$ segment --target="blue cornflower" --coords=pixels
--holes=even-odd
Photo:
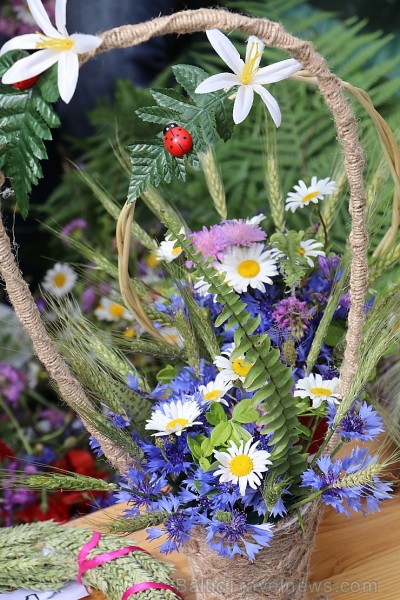
[[[100,442],[93,436],[89,436],[89,446],[94,454],[95,456],[99,458],[104,455]]]
[[[373,440],[378,434],[384,431],[383,422],[381,418],[377,412],[365,402],[361,403],[354,403],[348,412],[339,424],[336,431],[344,438],[350,440],[359,439],[365,441]],[[337,405],[328,401],[328,425],[331,429],[337,412]]]
[[[185,435],[175,436],[173,440],[166,438],[157,440],[157,446],[148,440],[143,442],[139,441],[141,447],[145,453],[147,461],[146,465],[146,469],[149,473],[153,473],[161,475],[165,477],[169,475],[178,475],[191,473],[194,467],[194,463],[188,448]]]
[[[146,530],[148,534],[147,540],[153,540],[165,535],[167,535],[167,539],[160,547],[160,552],[168,554],[174,551],[178,551],[181,546],[189,539],[189,533],[195,524],[194,524],[189,516],[185,515],[181,512],[178,512],[167,518],[161,528],[150,528]]]
[[[231,557],[237,554],[247,556],[252,560],[262,547],[268,546],[272,536],[272,525],[267,523],[259,524],[251,524],[247,523],[247,518],[244,512],[234,509],[228,515],[224,514],[223,521],[217,519],[218,513],[209,523],[206,527],[207,533],[207,541],[210,547],[215,550],[223,557]],[[253,539],[255,543],[249,541],[249,537]]]
[[[148,510],[154,509],[154,505],[157,500],[153,497],[157,497],[161,493],[163,488],[167,485],[167,480],[163,477],[155,474],[150,475],[146,472],[131,468],[121,480],[120,485],[130,490],[123,490],[117,491],[114,495],[116,502],[129,502],[129,508],[125,511],[124,515],[128,517],[139,513],[139,508],[144,507]]]
[[[342,459],[331,460],[329,456],[321,456],[317,462],[319,474],[312,468],[307,469],[302,476],[302,486],[317,490],[324,490],[321,497],[325,503],[332,506],[338,512],[350,516],[349,510],[360,511],[364,513],[377,510],[381,500],[390,498],[391,487],[386,482],[382,482],[377,476],[372,476],[368,483],[345,487],[345,478],[365,470],[376,462],[377,457],[372,457],[367,450],[356,447],[350,454]],[[358,480],[354,476],[353,481]]]
[[[126,420],[124,416],[120,414],[116,413],[112,411],[108,411],[108,418],[111,422],[114,425],[119,429],[123,429],[127,427],[130,424],[128,420]]]

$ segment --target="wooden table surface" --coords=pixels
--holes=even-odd
[[[325,595],[331,600],[400,600],[400,496],[392,500],[384,502],[380,512],[365,517],[359,513],[349,518],[338,514],[332,509],[327,509],[319,529],[312,559],[309,600],[316,600],[320,595]],[[175,553],[166,558],[159,553],[156,546],[160,544],[160,540],[146,542],[146,532],[139,532],[132,537],[138,545],[146,549],[156,556],[173,563],[175,567],[174,578],[185,590],[185,583],[191,577],[184,554]],[[105,531],[109,522],[121,512],[123,505],[118,505],[73,521],[71,525]],[[192,600],[192,594],[185,592],[185,600]]]

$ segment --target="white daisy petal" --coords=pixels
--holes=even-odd
[[[220,57],[236,75],[240,76],[244,66],[244,63],[235,47],[229,39],[229,38],[217,29],[206,30],[207,36],[214,49]]]
[[[68,37],[74,41],[74,52],[80,54],[93,51],[101,45],[103,40],[100,37],[87,34],[75,33]]]
[[[58,88],[62,99],[67,105],[73,97],[76,88],[79,74],[79,60],[78,55],[72,52],[62,52],[58,59]]]
[[[156,437],[174,434],[180,436],[184,430],[196,425],[202,425],[201,421],[195,421],[200,416],[202,411],[196,401],[187,396],[187,400],[172,401],[168,403],[164,403],[161,407],[152,412],[151,418],[147,420],[145,429],[157,432],[152,434]]]
[[[41,41],[41,36],[37,34],[26,34],[24,35],[16,36],[5,43],[0,50],[0,56],[11,50],[17,49],[26,50],[31,49],[35,49],[37,43]]]
[[[55,29],[50,20],[45,10],[41,0],[27,0],[28,5],[31,13],[35,21],[40,28],[47,36],[56,38],[60,37],[60,33]]]
[[[233,115],[233,119],[236,125],[245,120],[249,113],[251,109],[253,103],[254,95],[253,88],[249,86],[243,86],[243,85],[239,87],[236,98],[234,104]]]
[[[19,60],[9,69],[6,72],[3,76],[2,81],[5,84],[10,84],[28,79],[40,74],[49,68],[57,62],[60,54],[52,50],[47,49],[45,50],[41,50],[29,56]]]
[[[264,450],[257,450],[258,442],[255,443],[251,437],[243,448],[243,440],[237,446],[232,440],[230,447],[224,452],[214,451],[214,455],[220,466],[220,468],[214,472],[214,476],[219,477],[219,482],[230,482],[239,486],[240,495],[244,496],[248,485],[253,489],[257,489],[262,483],[262,475],[268,471],[268,465],[272,464],[269,459],[270,453]]]
[[[322,180],[318,180],[314,175],[311,180],[311,185],[307,187],[302,180],[297,183],[299,184],[294,186],[295,192],[290,192],[287,197],[286,200],[285,210],[290,210],[294,212],[299,208],[303,208],[311,203],[318,204],[319,201],[324,200],[325,196],[329,195],[336,191],[337,187],[336,182],[329,179],[331,178],[326,178]]]
[[[62,297],[69,293],[74,287],[77,280],[77,275],[70,265],[63,263],[56,263],[53,268],[48,270],[43,281],[43,288],[50,294],[56,297]]]
[[[220,74],[214,75],[206,79],[196,88],[195,93],[209,93],[236,85],[240,84],[240,80],[235,74],[231,73],[222,73]]]
[[[302,69],[302,65],[294,59],[289,59],[269,65],[258,70],[253,79],[253,83],[258,84],[269,84],[281,81],[289,77],[301,69]]]
[[[281,123],[281,112],[278,103],[274,97],[270,93],[270,92],[260,85],[255,85],[254,88],[255,92],[259,94],[266,106],[270,114],[272,119],[277,127],[279,127]]]
[[[58,30],[63,36],[67,36],[68,34],[66,30],[66,6],[67,0],[56,0],[55,7],[55,18],[56,26]]]

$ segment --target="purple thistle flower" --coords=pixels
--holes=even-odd
[[[234,509],[230,514],[224,513],[219,517],[223,520],[218,519],[218,511],[206,528],[207,530],[207,541],[210,547],[215,550],[223,557],[231,557],[237,554],[247,556],[252,560],[262,547],[268,546],[272,536],[272,527],[269,523],[258,524],[260,525],[247,523],[247,518],[244,512]],[[252,537],[255,543],[248,541]]]
[[[360,511],[364,513],[378,511],[380,501],[391,497],[391,488],[387,483],[380,480],[378,476],[373,476],[369,483],[346,487],[341,483],[346,476],[355,474],[374,464],[377,458],[370,455],[367,450],[355,447],[349,456],[339,459],[333,460],[328,456],[322,456],[317,460],[318,473],[312,468],[307,469],[302,476],[302,486],[311,488],[313,490],[324,490],[321,497],[326,504],[331,506],[338,512],[350,516],[349,510]]]
[[[305,331],[307,331],[309,322],[312,318],[314,313],[314,309],[309,309],[306,302],[298,300],[295,296],[290,296],[290,297],[282,300],[277,303],[272,314],[272,318],[280,329],[286,329],[297,339],[303,337]]]
[[[6,362],[0,362],[0,394],[6,402],[10,404],[15,408],[16,408],[21,395],[27,383],[27,380],[25,374]]]
[[[266,233],[257,225],[249,223],[243,220],[231,220],[223,223],[220,227],[220,239],[224,248],[228,248],[232,246],[249,246],[253,243],[260,242],[266,239]]]
[[[354,440],[359,439],[365,441],[373,440],[378,434],[384,431],[383,422],[378,413],[364,401],[363,403],[354,403],[353,405],[337,427],[337,431],[341,436],[347,440]],[[338,407],[332,402],[328,402],[328,427],[332,428]]]
[[[226,247],[221,239],[221,226],[217,225],[212,225],[209,230],[205,227],[201,230],[192,234],[193,243],[199,252],[201,251],[205,258],[211,257],[215,259],[221,258],[224,248]]]

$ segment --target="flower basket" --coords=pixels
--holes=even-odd
[[[185,548],[186,555],[193,574],[192,590],[194,599],[206,598],[210,600],[218,600],[229,597],[233,600],[271,600],[301,600],[307,597],[309,565],[316,532],[322,512],[322,506],[317,500],[303,517],[304,529],[300,528],[297,518],[287,519],[277,526],[273,539],[269,547],[260,551],[255,562],[250,562],[247,557],[239,556],[229,559],[217,556],[215,552],[207,548],[204,530],[197,528]]]
[[[209,478],[195,480],[191,488],[185,488],[186,502],[183,510],[178,513],[171,488],[179,487],[183,478],[169,477],[166,495],[148,515],[131,514],[126,524],[118,522],[111,528],[115,532],[132,533],[146,525],[159,525],[176,516],[186,521],[180,533],[187,543],[186,552],[193,571],[193,590],[197,598],[243,600],[304,600],[306,596],[309,561],[317,526],[323,509],[321,498],[347,514],[347,508],[362,510],[361,497],[366,498],[367,507],[376,508],[378,501],[387,497],[389,488],[378,477],[379,469],[367,454],[356,450],[346,462],[328,465],[328,456],[320,456],[319,473],[313,472],[312,455],[309,469],[293,424],[300,412],[291,394],[290,361],[284,362],[264,334],[252,337],[259,323],[245,315],[240,300],[227,285],[220,273],[195,252],[194,245],[154,191],[138,185],[135,194],[122,210],[117,223],[118,271],[122,299],[143,328],[158,343],[166,342],[152,321],[129,274],[129,253],[135,203],[137,196],[150,196],[156,213],[170,232],[164,243],[171,255],[186,252],[187,261],[197,266],[224,307],[216,321],[218,325],[229,319],[230,327],[237,327],[231,354],[218,356],[219,344],[209,336],[206,321],[195,331],[224,377],[224,386],[240,379],[239,391],[254,392],[258,404],[250,406],[250,398],[243,393],[227,417],[220,403],[206,414],[193,399],[187,402],[188,414],[182,414],[182,398],[163,411],[159,407],[143,425],[143,430],[158,431],[152,436],[168,436],[162,450],[170,442],[176,451],[183,438],[196,464]],[[366,316],[365,301],[368,284],[366,205],[363,174],[364,160],[353,112],[344,94],[345,90],[358,100],[372,118],[395,182],[394,207],[398,205],[400,163],[397,144],[392,133],[364,92],[342,81],[330,71],[323,57],[319,55],[310,43],[290,35],[278,23],[213,9],[201,9],[158,18],[146,23],[124,26],[105,32],[92,51],[81,56],[81,64],[102,52],[137,45],[159,35],[191,33],[208,30],[239,30],[288,53],[306,69],[292,77],[317,85],[333,118],[343,150],[345,168],[350,194],[351,232],[349,238],[350,261],[348,326],[337,394],[332,392],[338,378],[323,387],[314,379],[315,396],[330,396],[337,405],[329,432],[317,451],[334,457],[340,446],[338,425],[351,409],[359,391],[366,383],[364,375],[369,364],[361,353]],[[125,482],[152,487],[151,499],[158,484],[162,488],[163,477],[149,477],[137,466],[145,449],[134,439],[128,449],[125,438],[118,444],[99,417],[94,418],[91,404],[82,385],[73,375],[45,329],[33,300],[15,262],[4,227],[0,221],[0,270],[17,315],[32,338],[36,353],[56,383],[63,398],[76,410],[110,462],[125,478]],[[194,498],[203,484],[210,485],[210,471],[221,476],[220,482],[232,481],[241,486],[230,511],[216,510],[216,520],[208,521],[199,510],[194,521]],[[247,484],[255,489],[269,469],[278,465],[276,477],[263,497],[268,510],[258,514],[261,522],[246,521],[248,504],[240,513],[233,506],[237,500],[243,503]],[[286,519],[278,521],[282,513],[273,514],[275,504],[284,493],[292,497],[302,485],[311,487],[315,492],[292,503]],[[242,96],[247,94],[255,63],[259,62],[258,46],[252,46],[249,71],[242,75]],[[209,424],[215,427],[209,438],[203,433],[185,438],[182,433],[199,425],[204,432]],[[233,544],[230,554],[219,537],[216,543],[221,556],[209,549],[208,544],[215,534],[223,536],[228,546]],[[235,480],[227,478],[227,451],[236,462]],[[390,245],[397,232],[395,223],[379,247],[379,252]],[[158,183],[177,166],[164,160],[164,171],[153,176]],[[285,487],[286,468],[295,472],[296,482],[288,493]],[[164,130],[165,144],[172,129],[187,135],[187,130],[171,122]],[[181,160],[189,145],[186,140],[184,149],[170,146],[168,152]],[[271,433],[271,451],[257,448],[266,433]],[[139,404],[145,395],[136,381],[131,387]],[[213,198],[219,214],[226,218],[224,201]],[[212,159],[212,153],[198,152],[200,163]],[[269,502],[274,484],[281,490],[274,502]],[[267,254],[270,261],[285,253],[277,246],[278,252]],[[215,502],[216,494],[201,499],[208,506]],[[332,484],[327,484],[324,498],[321,482],[333,477]],[[369,331],[370,341],[380,327],[376,323]],[[180,548],[171,532],[172,541],[167,550]],[[300,485],[298,465],[303,461],[303,481]],[[369,409],[363,408],[365,415],[364,421],[374,417]],[[279,115],[272,107],[271,117],[278,125]],[[308,391],[299,389],[295,395],[304,399]],[[265,403],[268,396],[277,398],[276,405]],[[143,493],[134,488],[132,494],[136,501]],[[242,260],[246,268],[251,268],[255,260]],[[137,164],[147,160],[137,150]],[[318,195],[315,190],[306,196],[308,202]],[[258,461],[264,461],[258,473],[254,466]],[[236,368],[234,380],[226,374]],[[233,445],[229,448],[225,445],[230,435]],[[157,538],[161,533],[157,530],[150,535]],[[256,478],[242,479],[250,473]],[[136,456],[129,448],[139,449]],[[236,539],[229,537],[234,528]],[[185,327],[184,312],[180,324]],[[237,539],[246,546],[246,554]],[[201,361],[194,361],[201,371]]]

